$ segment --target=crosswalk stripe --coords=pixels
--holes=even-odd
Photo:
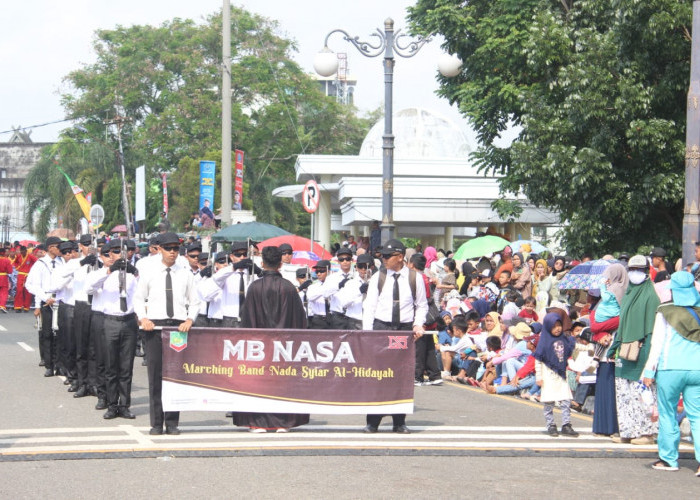
[[[31,352],[35,351],[34,350],[34,348],[33,348],[24,342],[17,342],[18,345],[26,351]]]
[[[0,325],[0,331],[7,331],[7,330],[4,326]]]

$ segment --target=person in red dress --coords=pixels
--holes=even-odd
[[[26,278],[31,268],[38,258],[31,253],[28,252],[25,246],[20,245],[19,250],[12,264],[17,271],[17,280],[14,306],[15,312],[30,311],[32,297],[25,287]]]
[[[13,267],[11,261],[6,255],[6,248],[0,246],[0,311],[7,314],[6,305],[10,288],[10,276],[13,272]]]

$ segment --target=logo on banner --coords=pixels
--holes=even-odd
[[[388,349],[408,349],[408,336],[389,336],[389,342]]]
[[[187,332],[172,331],[170,334],[170,348],[178,352],[180,352],[187,348],[187,336],[188,336]]]

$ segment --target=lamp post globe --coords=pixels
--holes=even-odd
[[[453,54],[442,53],[438,59],[437,64],[439,72],[444,76],[449,78],[456,76],[460,73],[462,67],[462,63],[461,59],[457,56]]]
[[[326,46],[323,50],[317,53],[313,61],[314,70],[320,75],[324,77],[328,77],[336,73],[338,68],[338,62],[337,55]]]

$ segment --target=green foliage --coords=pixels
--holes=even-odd
[[[465,65],[459,77],[442,81],[441,94],[459,105],[460,110],[474,124],[482,145],[473,158],[484,173],[504,174],[501,187],[503,193],[524,193],[533,204],[557,211],[567,225],[562,233],[565,245],[573,255],[584,252],[601,253],[653,244],[673,248],[679,245],[684,192],[685,106],[689,70],[691,6],[690,0],[469,0],[421,0],[410,11],[411,21],[417,31],[436,31],[446,37],[445,48],[461,57]],[[511,124],[521,128],[518,137],[510,146],[496,145],[499,134]]]
[[[73,90],[61,97],[70,117],[78,119],[87,131],[84,137],[101,137],[104,133],[104,121],[114,120],[117,110],[126,120],[122,129],[127,177],[132,178],[135,166],[146,164],[149,179],[157,179],[160,172],[169,172],[170,221],[181,230],[198,207],[199,159],[209,159],[217,162],[217,182],[215,211],[220,208],[221,128],[221,15],[216,13],[199,25],[190,20],[173,19],[158,26],[135,26],[97,31],[94,45],[97,61],[72,72],[65,78]],[[352,110],[323,95],[314,79],[304,73],[290,57],[292,42],[280,36],[277,23],[237,7],[232,7],[232,69],[232,147],[245,151],[244,206],[254,210],[258,220],[279,224],[289,230],[296,230],[301,210],[286,200],[273,198],[270,190],[293,181],[296,155],[303,153],[356,154],[369,127],[368,120],[356,118]],[[149,230],[161,206],[151,207],[149,201]],[[106,139],[113,147],[114,137]]]

